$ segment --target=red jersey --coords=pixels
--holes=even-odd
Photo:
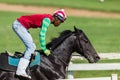
[[[44,18],[49,18],[51,22],[52,20],[52,15],[50,14],[36,14],[32,15],[22,16],[21,17],[17,19],[26,29],[33,28],[40,28],[42,26],[42,22]]]

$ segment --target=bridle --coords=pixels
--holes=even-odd
[[[76,40],[78,44],[79,45],[77,45],[79,50],[80,48],[82,53],[83,52],[83,48],[81,44],[80,39],[81,35],[80,38],[78,34],[76,34]]]

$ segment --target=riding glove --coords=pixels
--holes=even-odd
[[[51,51],[47,49],[43,52],[48,56],[52,53],[49,52]]]

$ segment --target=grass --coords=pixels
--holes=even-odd
[[[58,28],[55,28],[51,25],[48,30],[47,35],[47,42],[51,41],[52,38],[58,36],[60,32],[67,29],[72,30],[73,30],[73,26],[76,25],[77,27],[78,28],[83,30],[87,35],[93,45],[97,51],[98,52],[120,52],[120,45],[119,47],[120,41],[120,36],[119,38],[120,30],[120,25],[119,23],[120,19],[108,18],[107,19],[101,18],[94,18],[76,17],[68,17],[67,21]],[[21,41],[19,39],[14,32],[13,32],[11,27],[14,20],[18,17],[22,15],[28,14],[26,13],[8,12],[0,12],[1,17],[0,20],[0,27],[1,25],[0,34],[0,38],[1,36],[0,43],[0,51],[4,51],[7,50],[11,52],[18,51],[24,51],[24,47],[25,48]],[[41,49],[39,47],[39,38],[38,33],[39,35],[39,29],[30,29],[30,31],[37,46],[37,49]],[[52,31],[52,35],[51,33]]]
[[[90,77],[88,78],[93,77],[110,77],[112,73],[113,75],[114,73],[119,75],[118,76],[120,75],[120,71],[114,70],[110,70],[108,71],[78,71],[74,73],[76,79],[77,78],[85,78]]]
[[[52,6],[64,8],[65,7],[73,8],[82,9],[97,10],[111,12],[120,12],[119,6],[120,8],[119,2],[120,4],[120,0],[104,0],[106,1],[102,3],[100,2],[98,1],[100,0],[63,0],[65,1],[59,0],[56,1],[52,0],[29,0],[31,1],[25,0],[0,0],[0,2],[12,4],[19,4],[26,5],[41,6]]]

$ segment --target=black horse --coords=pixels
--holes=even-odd
[[[30,80],[52,80],[65,79],[66,77],[66,69],[69,64],[73,52],[77,52],[78,53],[87,59],[89,63],[96,63],[100,58],[91,44],[87,37],[82,30],[80,30],[74,27],[74,29],[75,31],[66,30],[61,33],[59,37],[54,39],[48,44],[47,43],[47,48],[50,49],[52,54],[49,56],[44,55],[41,51],[41,55],[40,53],[41,57],[41,61],[40,59],[41,64],[40,65],[36,65],[32,67],[29,68],[28,72],[32,77],[32,79]],[[15,75],[15,71],[6,70],[2,69],[0,69],[0,80],[27,80],[21,77],[19,77]],[[4,62],[6,60],[0,60],[0,62]],[[2,52],[0,56],[6,53],[4,52],[3,54]],[[38,49],[37,52],[40,52]],[[0,66],[2,66],[1,64]]]

